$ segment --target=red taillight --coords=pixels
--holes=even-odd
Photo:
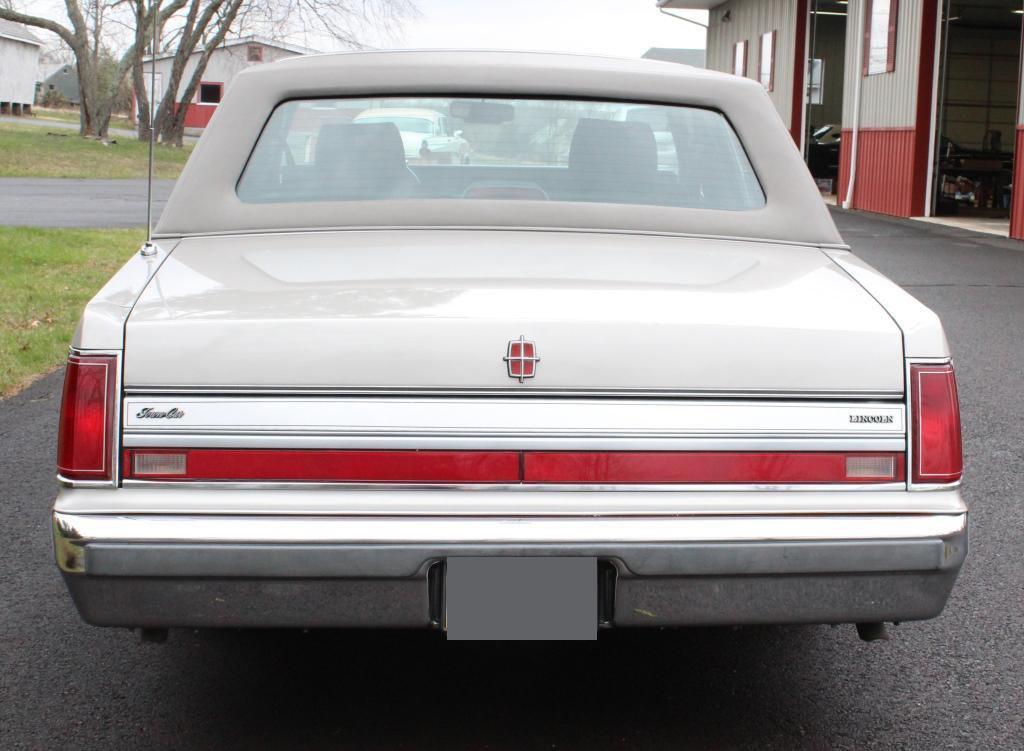
[[[113,431],[116,406],[115,393],[117,358],[113,356],[71,355],[68,360],[64,383],[58,437],[57,465],[59,474],[67,479],[105,481],[113,480]]]
[[[911,393],[913,456],[912,479],[914,483],[947,483],[962,479],[962,449],[959,407],[955,375],[951,365],[922,365],[911,365]]]
[[[124,452],[124,475],[126,479],[231,481],[346,482],[385,483],[557,484],[764,483],[874,483],[897,482],[904,480],[903,453],[788,452],[568,452],[360,450],[226,449],[129,449]]]
[[[397,451],[193,449],[181,450],[133,449],[125,451],[124,477],[131,479],[246,481],[405,483],[514,483],[519,481],[520,464],[518,453],[505,451]]]
[[[524,481],[536,483],[609,484],[678,483],[678,484],[877,483],[903,480],[903,455],[894,453],[880,454],[825,452],[699,452],[526,452],[524,462]]]

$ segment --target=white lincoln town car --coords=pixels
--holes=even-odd
[[[886,623],[935,617],[943,609],[968,550],[958,400],[948,344],[936,315],[848,251],[764,89],[753,81],[667,63],[539,53],[418,51],[355,53],[292,59],[248,70],[238,77],[178,180],[153,237],[88,304],[73,340],[64,385],[57,460],[61,487],[52,512],[57,562],[82,618],[91,624],[140,628],[145,638],[161,638],[170,627],[390,627],[447,629],[449,638],[593,638],[600,627],[852,622],[864,638],[884,636]],[[355,122],[374,107],[442,112],[473,147],[472,164],[412,163],[394,122]]]

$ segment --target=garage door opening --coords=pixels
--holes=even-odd
[[[1009,230],[1015,158],[1021,49],[1022,4],[1020,0],[983,0],[956,2],[945,0],[942,28],[936,153],[932,197],[932,215],[947,223],[1006,236]]]
[[[847,14],[847,3],[834,0],[813,0],[810,4],[810,35],[807,83],[805,155],[810,170],[825,198],[834,201],[838,185],[842,123]]]

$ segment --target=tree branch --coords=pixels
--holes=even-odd
[[[0,19],[5,19],[10,21],[51,31],[59,36],[70,46],[74,48],[76,41],[75,35],[73,31],[50,19],[45,18],[22,13],[9,9],[0,7]]]

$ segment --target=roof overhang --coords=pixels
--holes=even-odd
[[[657,0],[657,6],[660,8],[667,8],[687,10],[710,10],[726,2],[728,0]]]
[[[307,55],[322,54],[317,50],[256,35],[230,39],[222,41],[215,49],[227,49],[243,45],[259,45],[279,49],[299,55]],[[156,61],[160,61],[175,58],[177,53],[167,53],[155,57]],[[192,56],[198,56],[204,51],[204,47],[199,46],[192,52]],[[143,62],[151,62],[153,57],[149,55],[143,57]]]
[[[22,36],[0,32],[0,38],[8,39],[9,40],[38,47],[43,47],[43,43],[37,39],[33,38],[33,39],[26,38]]]

